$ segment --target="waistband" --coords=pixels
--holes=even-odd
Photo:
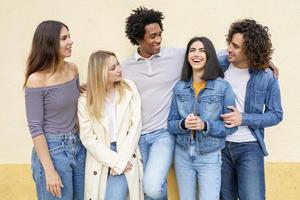
[[[63,139],[70,139],[77,138],[75,139],[79,138],[79,134],[78,130],[74,130],[74,131],[63,133],[44,133],[44,134],[47,139],[48,140]]]

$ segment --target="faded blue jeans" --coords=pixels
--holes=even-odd
[[[84,200],[84,188],[85,166],[86,150],[82,144],[79,137],[78,133],[58,133],[49,134],[51,133],[44,133],[48,144],[49,151],[53,164],[61,179],[64,186],[61,191],[62,191],[62,198],[58,198],[54,197],[51,193],[47,192],[46,187],[45,173],[41,163],[34,148],[32,152],[32,169],[34,181],[35,182],[37,195],[39,200]]]
[[[126,200],[128,192],[128,186],[126,178],[124,174],[119,174],[121,175],[111,176],[113,175],[108,175],[106,189],[105,196],[105,200]],[[111,150],[116,151],[116,142],[112,142],[114,143],[111,143]]]
[[[172,163],[174,148],[175,141],[174,136],[169,133],[166,129],[161,129],[154,132],[149,133],[141,135],[139,142],[139,147],[141,154],[143,162],[144,170],[143,182],[144,186],[145,198],[146,200],[155,199],[163,199],[161,200],[167,199],[167,191],[166,178],[168,174],[170,167]]]
[[[195,151],[195,141],[192,140],[190,145],[188,149],[184,150],[176,144],[174,157],[176,178],[178,183],[180,199],[183,200],[219,200],[220,189],[221,185],[221,150],[216,151],[204,154],[200,154]],[[198,190],[199,198],[197,198],[197,184],[198,186]]]
[[[240,143],[230,142],[226,142],[226,147],[222,151],[222,173],[221,196],[222,200],[265,200],[265,185],[264,162],[264,155],[262,150],[258,142],[244,142]]]

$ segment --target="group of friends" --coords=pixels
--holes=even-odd
[[[31,51],[28,57],[24,85],[27,121],[34,145],[32,153],[32,171],[37,194],[39,200],[61,199],[66,200],[118,200],[167,199],[167,187],[166,178],[173,161],[181,200],[238,200],[265,200],[264,156],[268,155],[264,141],[264,128],[278,124],[282,120],[283,114],[278,81],[274,74],[277,69],[271,62],[271,56],[273,51],[268,28],[251,19],[243,19],[232,23],[226,36],[227,50],[216,53],[213,43],[206,37],[195,37],[190,40],[185,48],[161,48],[164,14],[159,11],[138,6],[127,18],[125,32],[130,42],[138,47],[133,56],[120,63],[113,52],[102,50],[91,53],[88,64],[87,82],[80,87],[77,65],[64,59],[71,56],[73,42],[70,37],[69,28],[64,23],[50,20],[39,24],[34,34]]]

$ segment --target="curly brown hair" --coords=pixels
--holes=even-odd
[[[244,43],[243,48],[251,69],[258,70],[268,68],[271,58],[273,51],[268,27],[258,24],[255,20],[249,19],[244,19],[235,22],[231,24],[226,40],[228,44],[230,43],[234,34],[239,33],[243,34]]]

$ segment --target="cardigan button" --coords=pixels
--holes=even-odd
[[[136,158],[136,154],[133,154],[133,158]]]
[[[97,171],[94,171],[93,174],[96,175],[97,175]]]

